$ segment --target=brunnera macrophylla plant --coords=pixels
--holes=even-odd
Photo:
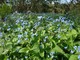
[[[75,41],[74,43],[76,37],[77,37],[78,32],[73,28],[74,24],[74,22],[67,19],[66,18],[66,17],[61,16],[58,18],[57,19],[51,18],[48,19],[48,17],[42,16],[36,16],[36,18],[33,18],[31,15],[26,17],[27,18],[22,18],[26,15],[22,15],[17,13],[17,15],[13,14],[9,17],[13,17],[11,19],[15,20],[14,24],[12,24],[4,22],[3,24],[4,25],[0,27],[0,59],[5,60],[3,59],[8,60],[56,60],[54,59],[59,60],[63,60],[61,59],[68,60],[75,60],[73,59],[77,60],[80,59],[80,46],[76,44],[75,45]]]
[[[5,21],[7,20],[7,15],[11,13],[12,11],[12,5],[10,4],[3,3],[0,8],[0,15],[2,20]]]

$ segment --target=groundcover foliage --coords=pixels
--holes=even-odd
[[[0,24],[1,28],[0,26],[0,60],[79,60],[80,58],[80,54],[79,56],[80,50],[80,48],[79,43],[75,43],[75,40],[78,34],[79,34],[78,31],[77,31],[73,28],[74,24],[74,22],[66,18],[67,17],[60,16],[56,19],[53,18],[49,16],[43,15],[44,16],[38,15],[34,15],[36,16],[29,14],[30,15],[26,15],[18,13],[14,13],[9,16],[8,17],[7,21]]]

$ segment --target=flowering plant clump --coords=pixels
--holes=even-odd
[[[78,33],[73,27],[74,26],[74,22],[69,20],[65,17],[61,16],[59,18],[55,19],[53,17],[49,18],[48,17],[44,15],[45,16],[38,16],[36,15],[35,17],[31,15],[23,15],[19,13],[12,13],[14,14],[10,15],[9,19],[14,20],[13,24],[8,23],[4,22],[0,28],[0,57],[2,60],[6,59],[4,60],[56,60],[54,59],[60,60],[64,59],[65,60],[73,60],[75,57],[75,60],[80,59],[80,46],[76,43],[74,42],[76,37],[77,37]]]
[[[11,13],[12,11],[12,5],[4,3],[3,3],[0,8],[0,14],[1,20],[2,18],[5,22],[7,19],[7,15]]]

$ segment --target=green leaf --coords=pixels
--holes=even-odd
[[[27,48],[22,48],[18,51],[21,53],[28,53],[29,51],[30,50],[26,47]]]
[[[4,60],[8,60],[8,56],[5,56]]]
[[[53,28],[54,27],[49,27],[49,30],[52,30]]]
[[[40,51],[38,43],[35,43],[32,49],[30,49],[37,53]]]
[[[0,56],[2,54],[3,50],[2,46],[1,48],[0,46]]]
[[[40,55],[42,57],[44,57],[44,52],[41,52]]]
[[[35,60],[40,60],[39,57],[36,56],[32,59]]]
[[[67,53],[66,55],[65,53],[57,44],[54,49],[53,47],[53,51],[63,54],[64,56],[68,57]]]
[[[78,42],[74,42],[75,45],[80,45],[80,41],[76,41]]]
[[[56,47],[53,49],[57,52],[61,52],[60,53],[64,54],[64,52],[57,44]]]
[[[21,46],[16,46],[13,50],[14,52],[20,50],[21,48]]]
[[[47,58],[44,60],[52,60],[52,58]]]
[[[75,38],[77,36],[77,32],[74,28],[71,32],[71,33]]]
[[[70,60],[78,60],[78,55],[71,55],[69,59]]]
[[[66,37],[65,33],[60,33],[56,35],[59,35],[61,40],[67,40],[67,35]]]
[[[8,51],[10,51],[6,49],[2,54],[7,54]]]

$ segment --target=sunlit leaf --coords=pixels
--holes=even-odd
[[[2,46],[1,48],[0,46],[0,56],[2,54],[3,50]]]
[[[29,51],[30,50],[26,47],[27,48],[22,48],[18,51],[21,53],[28,53]]]
[[[44,57],[44,52],[41,52],[40,55],[42,57]]]
[[[36,43],[35,43],[32,48],[31,50],[32,50],[37,53],[40,52],[39,45]]]
[[[56,52],[60,53],[67,57],[68,57],[62,49],[57,45],[56,45],[54,49],[53,47],[53,51]]]
[[[6,48],[2,54],[7,54],[9,50],[7,49]]]
[[[71,55],[69,59],[70,60],[78,60],[78,55]]]

